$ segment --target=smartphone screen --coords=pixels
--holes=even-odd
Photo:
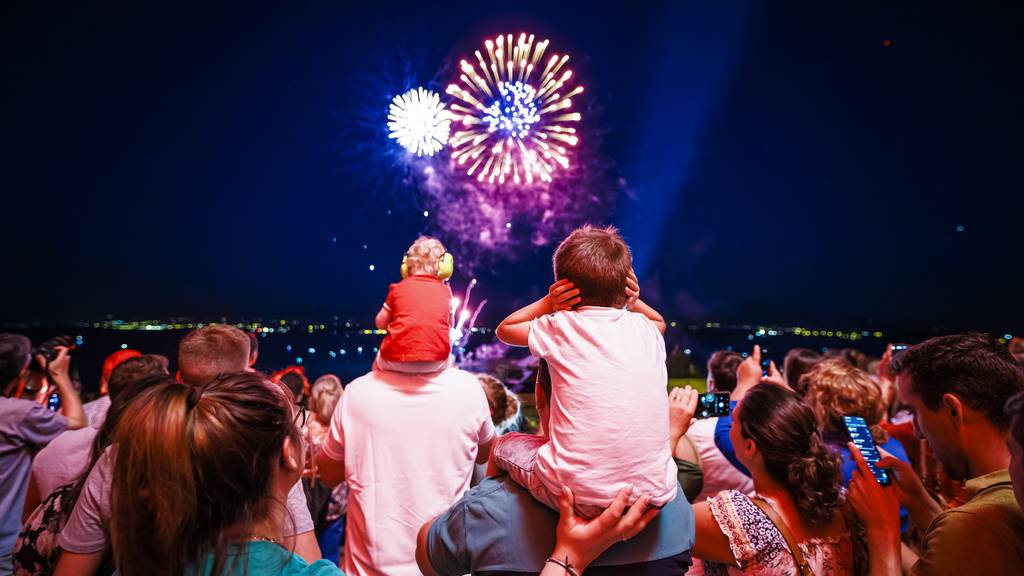
[[[50,411],[56,412],[60,410],[61,406],[61,401],[59,393],[54,393],[48,396],[47,402],[47,406]]]
[[[880,459],[880,455],[869,429],[864,419],[858,416],[844,416],[844,422],[852,442],[857,446],[863,456],[876,480],[883,486],[888,486],[890,482],[888,471],[875,466]]]
[[[770,373],[770,369],[771,359],[769,355],[769,350],[766,348],[761,348],[760,355],[762,372],[764,376],[768,376]]]
[[[726,392],[720,393],[707,393],[700,396],[695,418],[705,418],[727,416],[731,413],[731,398],[730,394]]]

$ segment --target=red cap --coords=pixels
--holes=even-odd
[[[102,371],[101,382],[107,382],[115,368],[122,363],[132,358],[139,357],[143,355],[140,351],[128,349],[116,351],[107,357],[103,364]]]

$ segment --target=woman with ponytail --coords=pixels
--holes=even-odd
[[[793,390],[777,384],[763,383],[751,388],[733,412],[733,424],[730,434],[738,459],[751,471],[755,493],[753,498],[736,491],[725,491],[694,507],[696,527],[693,555],[704,560],[705,574],[756,574],[839,575],[866,574],[867,566],[862,529],[845,505],[839,459],[823,441],[813,412]],[[796,544],[797,551],[790,550],[789,540]]]
[[[205,575],[338,575],[337,567],[323,560],[310,564],[280,544],[289,532],[286,504],[289,492],[302,474],[304,453],[299,429],[306,414],[294,405],[290,391],[256,373],[244,372],[224,375],[196,388],[172,382],[146,390],[126,410],[115,432],[116,457],[112,488],[112,541],[115,563],[123,576]]]

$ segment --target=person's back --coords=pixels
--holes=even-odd
[[[556,313],[536,319],[531,327],[530,348],[533,354],[548,361],[552,382],[550,441],[538,451],[537,467],[541,480],[552,483],[547,488],[557,493],[563,483],[572,489],[578,505],[605,507],[625,483],[632,484],[637,492],[651,495],[655,506],[663,505],[675,496],[676,472],[667,443],[668,423],[664,416],[668,410],[666,357],[663,337],[653,323],[641,314],[613,308],[590,306]]]
[[[64,433],[37,454],[32,465],[32,478],[38,499],[44,499],[55,489],[77,478],[89,464],[91,448],[99,430],[103,427],[111,403],[130,385],[153,376],[167,375],[168,358],[158,355],[142,355],[139,351],[124,358],[112,355],[104,365],[103,385],[107,393],[104,397],[109,401],[100,419],[90,420],[90,425],[78,430],[70,430]],[[111,357],[119,362],[107,373],[107,369],[112,362]],[[30,502],[33,506],[38,502]]]
[[[489,444],[495,435],[485,396],[475,376],[453,368],[438,373],[422,375],[376,370],[353,381],[347,386],[332,418],[330,434],[323,445],[321,463],[325,482],[330,482],[324,460],[344,463],[344,477],[350,487],[345,552],[345,573],[352,575],[418,575],[414,557],[416,531],[423,523],[446,509],[468,489],[479,446]]]
[[[375,318],[376,328],[388,330],[382,342],[375,364],[375,368],[410,373],[427,373],[440,371],[448,366],[451,349],[451,291],[445,282],[453,273],[453,259],[439,240],[422,235],[411,245],[402,261],[401,271],[403,280],[390,286],[385,302]]]
[[[651,497],[653,506],[661,506],[674,498],[677,490],[677,471],[668,442],[668,423],[664,416],[668,410],[666,356],[663,335],[665,323],[659,314],[639,299],[639,286],[632,269],[632,254],[616,229],[584,226],[569,235],[554,253],[555,282],[546,297],[508,316],[497,329],[498,337],[507,344],[528,346],[532,355],[547,362],[552,379],[551,420],[546,439],[519,434],[504,435],[494,451],[495,464],[552,509],[557,509],[557,496],[565,485],[573,491],[578,512],[593,517],[610,504],[620,489],[631,484],[635,490],[631,503],[644,494]]]
[[[787,544],[784,534],[787,529],[797,544],[800,554],[816,574],[866,574],[866,553],[862,529],[852,513],[844,507],[838,457],[823,443],[813,411],[790,389],[776,384],[762,383],[751,388],[733,412],[734,425],[730,431],[739,459],[752,473],[756,493],[753,497],[734,491],[725,491],[694,507],[697,531],[693,555],[704,560],[705,574],[797,574],[797,560]],[[752,355],[746,362],[759,369]]]

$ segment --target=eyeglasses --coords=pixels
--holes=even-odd
[[[300,404],[296,404],[298,409],[295,416],[295,423],[300,429],[306,426],[307,421],[308,417],[308,412],[305,406]]]

